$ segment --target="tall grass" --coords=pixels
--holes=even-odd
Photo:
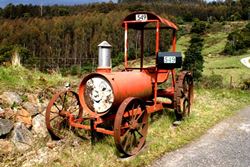
[[[11,90],[22,91],[26,90],[28,91],[32,91],[36,89],[42,89],[51,86],[58,86],[63,85],[63,83],[73,78],[70,78],[62,77],[59,73],[49,74],[42,73],[38,71],[34,70],[29,70],[23,67],[4,67],[0,66],[0,92]]]

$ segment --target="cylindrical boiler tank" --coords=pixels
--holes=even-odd
[[[94,73],[90,74],[83,79],[80,85],[79,90],[79,96],[80,102],[86,112],[91,112],[96,113],[99,115],[103,115],[107,113],[112,109],[116,109],[122,102],[122,101],[128,97],[138,97],[144,99],[149,98],[152,94],[152,82],[150,76],[143,72],[114,72],[110,73]]]

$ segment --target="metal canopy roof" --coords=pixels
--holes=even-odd
[[[159,26],[162,28],[167,28],[175,30],[178,30],[177,26],[172,22],[153,13],[149,12],[142,11],[140,12],[134,12],[128,15],[123,21],[122,26],[125,27],[125,22],[131,23],[132,24],[128,24],[128,28],[138,29],[142,29],[150,22],[148,21],[153,21],[153,20],[157,21],[157,20],[161,23],[163,23]],[[147,16],[147,20],[143,20],[141,21],[136,20],[136,15],[138,15],[139,14],[146,14]]]

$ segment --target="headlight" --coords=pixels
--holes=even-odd
[[[97,76],[87,80],[85,87],[84,94],[84,98],[87,105],[91,110],[96,112],[99,113],[103,113],[110,109],[112,105],[114,100],[114,96],[113,91],[110,84],[107,80],[102,77]]]

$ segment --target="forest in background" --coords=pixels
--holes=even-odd
[[[97,45],[104,40],[108,41],[112,46],[112,56],[113,66],[122,62],[124,43],[123,38],[124,33],[121,25],[122,19],[131,12],[136,11],[151,11],[180,25],[186,22],[190,22],[195,18],[204,21],[208,21],[208,25],[216,20],[222,22],[227,21],[248,20],[250,16],[250,0],[243,0],[237,1],[227,0],[224,2],[214,2],[208,3],[199,0],[195,1],[183,0],[159,0],[151,2],[143,1],[137,1],[121,0],[117,3],[99,3],[71,6],[48,6],[16,5],[10,4],[0,10],[0,64],[8,61],[14,52],[18,52],[21,57],[21,61],[24,66],[31,68],[48,69],[63,68],[72,66],[79,66],[83,68],[89,69],[96,64],[97,54],[98,50]],[[151,55],[154,51],[154,39],[153,32],[145,35],[145,41],[147,41],[145,48],[146,55]],[[135,38],[129,48],[130,58],[136,58],[138,38]],[[164,34],[167,38],[161,39],[161,43],[162,50],[166,50],[170,46],[162,44],[168,40],[169,36]],[[180,28],[179,36],[189,32],[188,30]],[[137,33],[132,31],[130,35],[137,37]]]

